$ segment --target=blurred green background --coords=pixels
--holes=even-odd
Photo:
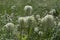
[[[60,0],[0,0],[0,14],[5,14],[5,9],[9,15],[10,14],[13,12],[17,15],[20,15],[18,14],[23,15],[24,14],[24,10],[23,10],[25,5],[31,5],[33,7],[33,11],[32,14],[41,14],[42,15],[44,11],[48,10],[48,11],[52,8],[53,8],[57,9],[60,14],[59,9],[60,11]],[[13,6],[15,6],[15,8],[13,9],[10,8]]]

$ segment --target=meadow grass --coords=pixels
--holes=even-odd
[[[60,0],[0,0],[0,40],[60,40]]]

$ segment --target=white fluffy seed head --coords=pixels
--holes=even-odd
[[[54,17],[51,15],[46,15],[45,17],[41,19],[42,22],[46,21],[44,22],[49,21],[54,21]]]
[[[32,15],[28,18],[33,21],[35,20],[34,15]]]
[[[36,18],[39,22],[41,20],[40,15],[36,15]]]
[[[58,26],[60,26],[60,22],[59,21]]]
[[[53,16],[51,15],[46,15],[45,18],[49,19],[54,20]]]
[[[18,20],[19,25],[21,23],[25,23],[25,25],[29,23],[30,21],[34,23],[35,22],[34,15],[31,16],[19,17]]]
[[[27,17],[19,17],[18,20],[19,24],[21,21],[27,22],[27,21],[29,17],[30,16],[25,16]]]
[[[24,17],[19,17],[18,20],[19,24],[23,19],[24,21]]]
[[[31,7],[33,6],[28,5],[27,4],[24,8],[25,11],[30,10],[34,9]]]
[[[56,10],[54,9],[50,9],[52,10],[48,13],[53,15],[54,12],[55,14]]]
[[[43,35],[43,32],[41,31],[40,30],[38,34],[40,35]]]
[[[39,30],[38,26],[37,28],[36,26],[34,29],[35,32],[38,32]]]
[[[9,29],[13,30],[14,28],[14,24],[12,23],[8,23],[4,26],[8,29]]]
[[[28,16],[31,15],[33,9],[32,6],[28,5],[27,4],[24,8],[25,14],[23,14]]]
[[[36,18],[40,18],[40,15],[36,15]]]
[[[28,24],[27,26],[29,16],[25,16],[27,17],[19,17],[18,20],[19,25],[22,25],[22,27],[28,27]]]
[[[52,27],[56,24],[54,22],[54,17],[51,15],[46,15],[45,17],[41,19],[42,26],[46,26],[43,28],[50,27],[48,26]]]
[[[9,27],[14,27],[14,24],[12,23],[8,23],[4,26]]]
[[[14,4],[12,7],[11,5],[11,9],[15,9],[16,6]]]

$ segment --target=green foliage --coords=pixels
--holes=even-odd
[[[60,40],[60,26],[58,25],[60,21],[60,0],[0,0],[0,40]],[[45,21],[45,19],[44,19],[43,23],[41,21],[48,14],[48,15],[51,15],[49,13],[51,11],[51,9],[55,9],[56,10],[56,13],[55,14],[52,14],[54,18],[54,21],[52,21],[52,23],[51,23],[51,19],[49,19],[50,20],[46,19],[46,22],[44,22]],[[10,31],[11,28],[8,31],[7,28],[4,27],[8,23],[10,23],[10,22],[16,25],[14,27],[13,31]],[[24,8],[26,5],[30,5],[34,9],[32,10],[31,15],[28,15],[30,12],[27,12],[27,11],[25,12]],[[20,20],[20,21],[18,21],[18,19],[19,17],[23,17],[24,19]],[[36,17],[36,15],[39,15],[39,18]],[[27,12],[28,14],[25,14]],[[25,15],[28,15],[28,16],[25,16]],[[35,29],[36,26],[37,28]],[[19,23],[19,22],[21,22]],[[29,10],[30,11],[30,10]],[[48,21],[47,20],[48,20]],[[36,30],[36,31],[35,31]]]

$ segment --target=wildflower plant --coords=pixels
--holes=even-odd
[[[0,40],[60,40],[60,11],[59,13],[60,7],[59,6],[60,0],[56,1],[58,0],[3,0],[5,1],[1,0],[0,1]]]
[[[26,12],[26,16],[31,15],[32,14],[32,10],[33,10],[32,6],[28,5],[27,4],[24,8],[25,14]]]

